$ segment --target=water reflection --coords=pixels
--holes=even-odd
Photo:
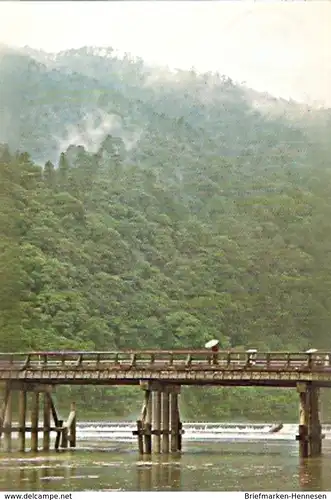
[[[26,454],[13,453],[9,455],[0,455],[0,491],[88,491],[261,491],[329,491],[331,487],[331,476],[329,472],[331,465],[331,447],[325,444],[323,457],[315,459],[300,460],[295,446],[282,443],[223,443],[196,444],[185,448],[182,454],[165,456],[140,457],[134,448],[128,445],[126,449],[118,448],[76,450],[75,452]]]
[[[70,489],[70,481],[72,476],[75,476],[75,467],[71,464],[66,462],[59,464],[54,461],[50,461],[46,459],[40,461],[21,461],[18,467],[11,466],[6,468],[6,483],[12,484],[19,490],[47,490],[54,488],[54,481],[58,482],[61,486],[62,489]]]
[[[315,458],[313,459],[302,459],[299,465],[299,476],[300,486],[305,490],[324,491],[323,482],[323,477],[322,458]]]
[[[180,457],[176,458],[169,456],[160,457],[159,460],[142,461],[137,463],[137,491],[170,490],[181,490],[181,468]]]

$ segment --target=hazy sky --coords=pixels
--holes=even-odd
[[[13,46],[28,46],[54,51],[87,45],[107,46],[139,56],[149,62],[181,68],[195,68],[202,71],[216,70],[238,81],[244,81],[255,89],[268,91],[273,94],[309,102],[313,100],[331,106],[331,1],[265,1],[255,2],[245,1],[177,2],[172,0],[168,2],[142,2],[0,2],[0,41]]]

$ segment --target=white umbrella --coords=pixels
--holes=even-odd
[[[205,348],[207,349],[210,349],[215,347],[219,344],[219,340],[214,339],[209,341],[205,344]]]

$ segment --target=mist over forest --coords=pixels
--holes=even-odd
[[[331,350],[331,182],[330,155],[331,109],[317,108],[263,94],[233,81],[229,75],[153,67],[128,54],[121,58],[113,49],[89,47],[51,54],[27,48],[17,50],[0,47],[0,303],[0,351],[76,349],[113,350],[124,348],[201,348],[210,338],[219,338],[222,349],[305,350],[312,347]],[[182,403],[186,419],[296,419],[297,403],[296,391],[256,389],[216,388],[183,390]],[[76,396],[86,412],[98,408],[109,416],[128,418],[140,408],[141,393],[135,388],[100,389],[82,388]],[[324,419],[330,414],[326,405]]]

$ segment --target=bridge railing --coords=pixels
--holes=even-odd
[[[106,370],[126,369],[177,370],[188,369],[192,370],[245,369],[270,371],[274,370],[285,371],[331,369],[331,353],[327,352],[306,353],[294,352],[259,352],[231,351],[220,351],[216,353],[205,350],[127,350],[103,352],[70,351],[52,352],[8,353],[0,353],[0,371],[17,370]]]

